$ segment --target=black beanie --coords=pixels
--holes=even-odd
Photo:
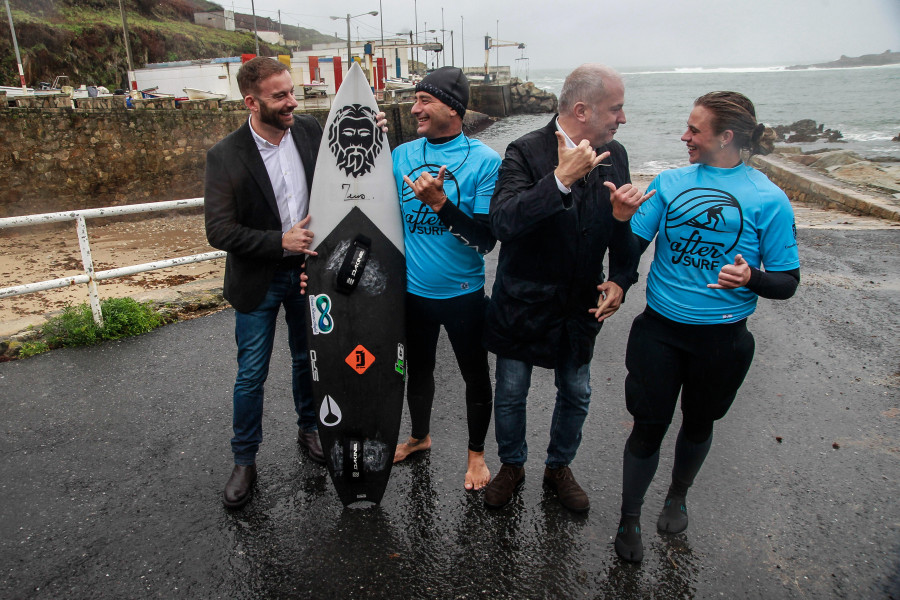
[[[465,115],[469,98],[469,84],[461,69],[449,65],[435,70],[424,77],[416,86],[416,92],[425,92],[432,95],[458,113],[461,118]]]

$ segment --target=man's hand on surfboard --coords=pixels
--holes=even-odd
[[[439,212],[448,199],[443,189],[443,185],[446,171],[446,166],[441,166],[437,178],[433,177],[428,171],[423,172],[414,183],[408,176],[404,176],[404,180],[420,201],[427,205],[435,212]]]
[[[590,313],[594,314],[598,321],[601,322],[616,312],[621,305],[624,293],[621,287],[617,284],[611,281],[607,281],[597,286],[600,296],[598,300],[598,305],[596,309],[589,309]]]
[[[383,133],[387,134],[389,129],[388,124],[386,119],[386,115],[383,111],[376,114],[376,127],[381,129]]]
[[[314,251],[309,250],[314,234],[306,228],[311,220],[311,216],[307,215],[304,219],[295,225],[282,236],[282,247],[286,250],[293,252],[298,252],[313,256],[318,254]]]
[[[306,295],[306,289],[308,285],[308,276],[304,269],[300,275],[300,291],[301,295]],[[305,270],[305,262],[304,264],[304,268]]]

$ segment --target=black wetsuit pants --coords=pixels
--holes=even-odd
[[[755,342],[744,320],[734,323],[706,325],[683,324],[667,319],[648,306],[645,312],[635,318],[630,332],[626,356],[627,377],[625,387],[627,408],[634,418],[634,427],[626,445],[623,475],[623,514],[639,514],[644,495],[655,473],[661,443],[670,424],[680,395],[683,422],[676,446],[676,455],[671,492],[683,496],[699,470],[709,448],[714,422],[727,413],[749,369],[754,354]]]
[[[483,451],[492,411],[492,390],[487,353],[482,344],[482,336],[487,298],[481,290],[448,299],[431,299],[407,293],[406,297],[407,353],[407,398],[412,426],[411,437],[421,440],[430,433],[430,422],[435,391],[434,374],[437,344],[441,325],[445,328],[465,384],[466,410],[469,436],[468,449],[477,452]]]

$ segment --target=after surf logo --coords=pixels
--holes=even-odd
[[[671,251],[673,264],[718,272],[726,261],[726,256],[737,244],[743,230],[743,217],[741,207],[736,198],[725,191],[709,188],[693,188],[683,192],[670,203],[667,211],[664,232]]]
[[[356,103],[337,110],[328,132],[329,148],[337,160],[337,166],[350,176],[357,178],[370,171],[383,146],[383,137],[376,126],[375,113],[371,108]]]
[[[417,201],[412,210],[404,206],[403,217],[409,233],[413,233],[429,235],[442,235],[446,228],[436,213],[428,206],[417,199],[412,189],[404,182],[401,191],[401,205],[413,200]],[[445,171],[443,189],[449,200],[459,207],[460,197],[458,181],[449,168]],[[406,175],[414,182],[426,171],[433,177],[437,178],[442,165],[426,163],[415,168]]]
[[[331,333],[334,328],[334,321],[330,313],[331,307],[332,306],[330,297],[325,293],[320,295],[310,295],[309,299],[311,318],[311,325],[314,335]]]

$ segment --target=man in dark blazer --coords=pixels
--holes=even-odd
[[[559,114],[545,127],[510,143],[501,166],[490,210],[491,228],[501,244],[496,277],[485,323],[485,347],[496,354],[495,431],[502,468],[486,489],[484,503],[496,509],[507,504],[524,480],[524,465],[527,458],[526,427],[526,402],[533,366],[551,368],[555,371],[557,391],[543,481],[558,494],[562,506],[577,513],[589,510],[589,499],[572,474],[569,464],[575,457],[590,402],[590,363],[601,322],[617,311],[629,286],[636,280],[639,251],[628,221],[646,197],[631,185],[625,147],[612,139],[619,125],[624,123],[624,85],[618,73],[602,65],[583,65],[568,75],[560,95]],[[603,258],[609,249],[609,278],[604,281]]]
[[[238,85],[250,114],[249,121],[208,150],[205,183],[205,215],[207,238],[213,247],[227,251],[223,296],[234,306],[238,369],[233,396],[233,438],[234,468],[224,490],[224,506],[240,509],[250,498],[257,475],[255,460],[262,437],[263,389],[268,372],[279,308],[284,305],[292,362],[293,397],[298,419],[298,441],[315,461],[325,463],[318,436],[306,339],[306,304],[301,293],[300,277],[304,259],[313,236],[309,229],[308,201],[322,130],[314,117],[292,114],[298,104],[293,95],[293,83],[287,67],[274,59],[258,57],[245,63],[237,74]]]

